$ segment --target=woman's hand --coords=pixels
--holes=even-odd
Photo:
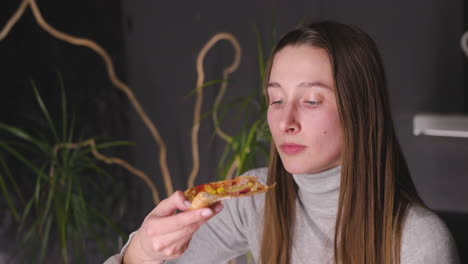
[[[194,233],[198,228],[212,217],[223,209],[222,204],[217,204],[210,208],[205,208],[189,211],[190,204],[185,198],[181,191],[177,191],[166,199],[160,202],[158,206],[147,216],[139,229],[133,237],[125,254],[123,263],[160,263],[164,260],[174,259],[180,256],[185,252]],[[174,214],[177,209],[183,212]]]

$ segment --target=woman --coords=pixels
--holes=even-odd
[[[177,192],[159,204],[146,218],[141,227],[132,237],[123,254],[123,263],[162,263],[165,259],[169,263],[224,263],[231,258],[250,250],[257,263],[267,264],[302,263],[459,263],[452,237],[443,222],[425,206],[416,191],[393,128],[382,62],[375,44],[369,36],[357,28],[333,22],[321,22],[298,28],[285,35],[277,44],[272,54],[272,60],[267,69],[265,87],[269,104],[268,121],[273,140],[269,168],[250,171],[246,174],[253,175],[270,184],[277,183],[277,187],[265,194],[230,200],[213,208],[188,211],[182,192]],[[176,209],[186,212],[173,215]],[[121,255],[109,260],[119,261]]]

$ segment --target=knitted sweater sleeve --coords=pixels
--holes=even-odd
[[[188,248],[181,257],[173,260],[164,262],[166,264],[191,264],[224,263],[233,258],[248,251],[248,244],[244,233],[243,222],[238,216],[237,209],[237,198],[224,202],[225,207],[223,211],[210,220],[197,231],[192,238]],[[118,264],[122,263],[123,256],[134,233],[130,237],[128,241],[119,254],[113,256],[106,260],[104,264]]]
[[[405,222],[402,240],[401,257],[401,264],[437,264],[441,263],[448,264],[459,264],[460,262],[454,240],[449,230],[443,221],[434,213],[424,208],[412,206],[409,211]]]
[[[224,201],[225,209],[205,224],[201,226],[199,230],[195,233],[186,252],[180,258],[164,263],[171,264],[187,264],[224,263],[233,258],[248,251],[248,244],[246,236],[244,233],[243,221],[238,217],[237,206],[237,199]]]
[[[194,235],[191,240],[188,248],[180,258],[164,262],[166,264],[173,264],[224,263],[237,256],[244,254],[249,250],[248,229],[254,216],[254,211],[255,205],[253,197],[242,197],[223,201],[224,209],[217,215],[204,224],[200,228]],[[132,237],[131,235],[129,240],[120,253],[109,258],[104,264],[120,264],[130,241]],[[261,178],[263,183],[266,176],[266,169],[256,169],[243,174]],[[260,197],[265,194],[259,194]]]
[[[187,250],[180,258],[170,261],[165,262],[165,264],[188,264],[225,263],[235,257],[243,254],[250,250],[252,245],[249,245],[249,237],[253,236],[248,232],[256,232],[251,229],[253,225],[257,211],[258,202],[257,198],[265,195],[259,193],[258,195],[249,197],[243,197],[227,200],[223,202],[225,208],[219,214],[202,226],[194,235]],[[243,174],[258,177],[260,181],[264,183],[266,178],[266,169],[256,169]]]

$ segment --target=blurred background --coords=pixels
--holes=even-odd
[[[224,105],[226,116],[220,125],[228,134],[235,135],[249,114],[240,114],[229,101],[249,97],[253,89],[259,89],[259,45],[266,56],[274,40],[301,22],[327,19],[356,25],[371,35],[377,43],[384,60],[393,114],[398,136],[418,190],[424,201],[444,219],[453,233],[463,260],[468,263],[468,138],[413,136],[413,122],[415,114],[423,112],[468,114],[468,61],[460,47],[460,37],[468,28],[468,3],[462,0],[370,1],[311,0],[307,1],[109,1],[78,1],[38,0],[37,4],[48,23],[64,32],[96,41],[110,54],[118,76],[131,87],[142,106],[159,131],[167,147],[167,162],[175,190],[185,190],[192,165],[190,136],[192,126],[197,76],[195,64],[198,53],[206,42],[217,32],[228,32],[237,37],[242,48],[241,62],[237,71],[230,75]],[[57,127],[74,122],[72,139],[76,142],[90,137],[102,142],[113,142],[111,147],[102,146],[102,153],[124,159],[148,175],[158,188],[161,200],[167,196],[158,160],[158,147],[125,95],[110,83],[102,59],[89,49],[68,44],[49,35],[37,25],[31,12],[28,8],[24,15],[0,43],[1,94],[0,99],[0,122],[23,130],[48,142],[50,126],[38,102],[38,93]],[[112,224],[96,214],[101,224],[92,221],[81,228],[79,219],[66,218],[57,203],[50,202],[51,218],[45,217],[42,226],[34,221],[34,214],[26,211],[29,199],[22,200],[15,189],[22,189],[25,197],[40,193],[37,189],[48,184],[36,181],[37,175],[47,177],[51,150],[40,159],[22,143],[15,143],[19,134],[5,127],[0,133],[1,157],[7,165],[1,165],[2,188],[0,232],[0,264],[12,258],[20,262],[19,245],[30,245],[22,242],[30,226],[40,242],[51,229],[44,258],[63,260],[63,247],[72,237],[56,239],[64,232],[59,228],[54,232],[54,223],[74,222],[74,231],[95,230],[84,236],[92,241],[97,236],[106,236],[104,240],[82,246],[86,253],[79,258],[72,257],[78,250],[67,249],[72,263],[99,263],[118,250],[130,232],[137,229],[146,215],[155,205],[146,183],[120,167],[96,161],[92,164],[89,152],[77,153],[76,157],[90,157],[73,161],[91,180],[81,186],[88,205],[72,207],[90,209],[82,217],[91,217],[93,210],[102,212]],[[225,150],[225,142],[213,134],[215,128],[210,115],[220,82],[205,87],[199,136],[200,168],[195,184],[219,178],[219,162]],[[234,50],[228,42],[222,41],[209,51],[204,62],[205,81],[222,79],[222,71],[233,62]],[[0,9],[0,27],[4,26],[20,4],[20,0],[4,0]],[[36,163],[38,170],[32,170],[14,155],[16,149],[21,149],[21,156]],[[33,204],[49,204],[46,193],[38,196]],[[63,198],[57,195],[57,200],[73,201],[71,192],[63,191]],[[65,91],[67,116],[63,116],[62,90]],[[70,177],[70,186],[75,186],[80,177]],[[18,223],[23,223],[21,237],[17,231]],[[264,159],[259,158],[256,165],[265,166]],[[33,257],[34,246],[26,251]],[[60,161],[69,160],[65,154]],[[99,176],[102,169],[107,176]],[[16,208],[18,217],[11,213]],[[111,224],[116,229],[107,229]]]

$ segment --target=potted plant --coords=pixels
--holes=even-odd
[[[25,129],[0,122],[0,129],[2,136],[0,140],[0,190],[6,204],[18,227],[18,240],[16,256],[22,260],[34,260],[34,262],[59,262],[68,263],[70,259],[85,263],[89,261],[87,251],[99,251],[105,256],[118,249],[117,240],[126,240],[126,236],[120,229],[116,221],[122,216],[122,194],[124,188],[121,182],[108,172],[109,167],[104,162],[106,157],[100,151],[121,146],[129,146],[130,142],[120,141],[103,141],[98,138],[85,138],[79,128],[73,115],[69,114],[65,91],[61,85],[61,117],[59,121],[53,119],[34,83],[32,83],[33,89],[42,117],[37,127]]]

